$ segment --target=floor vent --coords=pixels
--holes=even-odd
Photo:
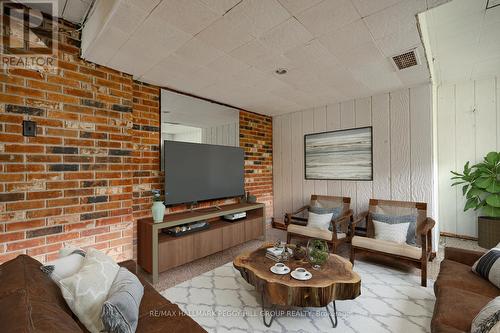
[[[418,60],[418,56],[416,52],[416,50],[412,50],[399,55],[397,55],[392,57],[394,63],[397,69],[400,70],[415,66],[419,64]]]

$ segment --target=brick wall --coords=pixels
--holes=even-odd
[[[87,62],[79,58],[79,35],[73,26],[61,21],[59,32],[60,50],[58,57],[59,67],[57,74],[20,69],[1,69],[0,75],[0,263],[25,252],[41,261],[53,260],[62,246],[72,245],[84,247],[92,246],[103,250],[118,260],[134,258],[135,220],[150,215],[151,189],[163,189],[163,175],[159,170],[159,88],[132,80],[130,75]],[[267,213],[272,216],[272,122],[270,117],[242,111],[240,115],[240,144],[245,150],[245,187],[267,205]],[[37,137],[22,137],[22,120],[37,121]],[[225,203],[232,200],[219,200],[205,203],[201,206]],[[178,211],[186,208],[182,205],[170,210]]]

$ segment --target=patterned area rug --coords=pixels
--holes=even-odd
[[[420,287],[420,278],[413,274],[357,260],[355,269],[362,277],[362,295],[353,301],[337,301],[338,327],[333,329],[325,308],[307,308],[279,309],[280,313],[269,329],[262,324],[260,294],[240,276],[239,272],[229,263],[161,292],[163,296],[176,304],[209,332],[349,332],[368,333],[388,332],[397,333],[430,332],[430,323],[435,300],[431,280],[428,288]],[[332,304],[329,309],[333,312]]]

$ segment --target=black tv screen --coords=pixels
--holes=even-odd
[[[169,205],[240,196],[244,195],[244,152],[242,148],[226,146],[181,142],[165,140],[164,145],[165,179],[165,204]]]

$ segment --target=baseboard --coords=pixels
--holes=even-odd
[[[469,236],[456,234],[452,233],[444,232],[440,232],[440,236],[455,238],[459,239],[468,240],[477,241],[478,239],[477,237],[473,237]]]

